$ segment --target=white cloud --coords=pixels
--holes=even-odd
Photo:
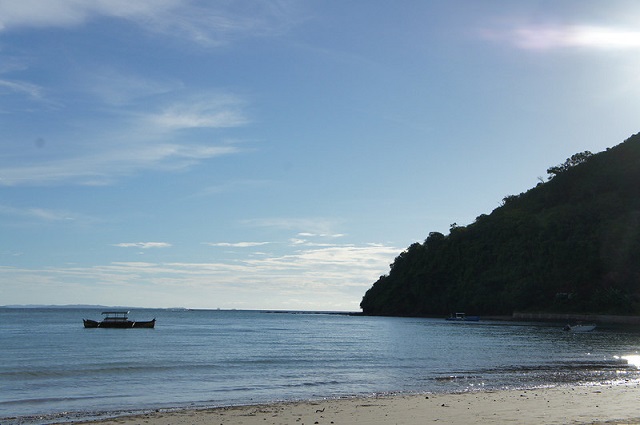
[[[169,243],[163,242],[137,242],[133,243],[121,243],[115,244],[112,246],[127,248],[138,248],[142,249],[159,248],[167,248],[173,246]]]
[[[38,269],[24,269],[0,266],[0,279],[3,283],[4,301],[11,304],[32,303],[106,303],[116,305],[134,305],[154,307],[170,307],[181,305],[205,308],[280,308],[356,310],[365,291],[383,273],[388,272],[388,265],[399,252],[397,248],[372,244],[357,246],[349,245],[297,250],[283,255],[264,255],[237,260],[198,263],[178,262],[159,263],[145,262],[114,262],[106,265],[66,267]],[[163,243],[138,242],[119,244],[115,246],[142,248],[146,245]],[[28,299],[10,298],[8,294],[27,294]]]
[[[391,255],[395,256],[398,252],[397,248],[370,244],[365,246],[339,245],[301,249],[294,253],[281,256],[247,261],[247,263],[257,268],[268,269],[272,267],[280,270],[285,269],[304,269],[311,273],[328,273],[332,270],[341,270],[344,275],[345,281],[356,279],[372,267],[379,271],[380,264],[384,264],[386,270],[387,262]],[[350,275],[351,279],[346,278]]]
[[[242,126],[248,123],[248,120],[241,109],[243,102],[238,98],[234,96],[222,95],[224,96],[213,96],[207,99],[190,99],[189,101],[168,106],[159,112],[148,116],[151,126],[157,128],[165,128],[171,130],[175,130],[195,128],[225,128]]]

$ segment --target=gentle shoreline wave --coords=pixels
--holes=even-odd
[[[553,389],[570,389],[608,386],[619,387],[640,386],[640,376],[632,380],[622,378],[616,381],[599,381],[565,384],[542,384],[535,386],[512,386],[500,388],[482,387],[468,387],[462,390],[454,391],[422,392],[376,392],[368,394],[357,394],[337,396],[328,396],[300,399],[270,400],[256,403],[252,402],[223,405],[202,403],[190,403],[183,405],[104,411],[84,411],[62,412],[47,414],[0,418],[0,424],[5,425],[46,425],[102,422],[106,420],[139,417],[138,416],[177,413],[197,412],[237,408],[244,408],[261,406],[290,405],[302,403],[313,403],[344,400],[360,400],[364,401],[382,398],[425,396],[444,396],[477,393],[514,392]],[[456,380],[474,379],[477,377],[451,376],[434,379],[451,381]]]
[[[595,389],[596,394],[602,393],[602,389],[634,389],[640,387],[640,378],[632,382],[628,380],[617,382],[596,382],[579,385],[551,385],[531,387],[496,389],[478,388],[455,392],[429,392],[417,393],[402,392],[374,393],[366,395],[358,395],[334,397],[321,397],[309,399],[275,400],[269,402],[226,405],[216,405],[186,406],[95,412],[65,412],[48,415],[39,415],[10,418],[2,418],[2,425],[46,425],[91,424],[124,423],[131,422],[138,423],[140,418],[144,418],[146,423],[153,422],[154,418],[165,418],[166,414],[171,417],[199,415],[234,410],[241,412],[255,412],[267,409],[276,409],[285,410],[299,405],[318,406],[328,403],[358,402],[360,406],[368,406],[372,403],[384,400],[388,403],[393,403],[398,400],[414,398],[438,398],[438,402],[456,397],[473,395],[478,396],[494,396],[498,394],[523,397],[522,393],[551,391],[566,394],[576,390]],[[602,423],[598,419],[587,423]],[[251,413],[242,413],[241,416],[254,415]],[[636,418],[636,416],[627,414],[631,418]],[[606,420],[620,419],[611,417]]]

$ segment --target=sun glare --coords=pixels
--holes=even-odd
[[[578,48],[612,50],[640,48],[640,31],[610,26],[574,25],[523,25],[506,32],[494,31],[486,31],[482,34],[488,38],[505,41],[523,49],[540,50],[547,50],[561,48]]]
[[[569,32],[567,39],[567,44],[570,45],[610,49],[621,49],[636,48],[640,47],[640,31],[626,30],[614,28],[586,26],[573,27]]]
[[[640,355],[629,355],[625,356],[621,356],[620,358],[627,361],[628,364],[637,368],[640,368]]]

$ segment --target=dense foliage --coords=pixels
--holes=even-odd
[[[423,243],[414,243],[394,260],[388,275],[381,276],[365,294],[361,303],[364,314],[373,315],[418,316],[446,315],[456,311],[464,311],[470,314],[510,314],[515,311],[580,312],[611,314],[640,314],[640,132],[618,146],[597,154],[586,152],[575,155],[559,166],[549,168],[550,179],[525,193],[504,198],[503,203],[489,215],[481,215],[469,226],[453,225],[448,236],[433,231]]]

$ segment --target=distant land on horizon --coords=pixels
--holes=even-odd
[[[94,305],[84,304],[72,304],[58,305],[54,304],[50,305],[40,304],[27,304],[21,305],[15,304],[17,305],[6,305],[0,306],[0,308],[46,308],[69,309],[81,308],[90,309],[136,309],[134,310],[148,309],[143,307],[117,306]]]
[[[349,315],[360,315],[361,313],[353,311],[340,311],[308,310],[310,311],[300,310],[250,309],[245,310],[233,309],[209,308],[161,307],[143,307],[121,306],[91,305],[93,304],[69,304],[61,305],[53,304],[49,305],[41,304],[26,304],[22,305],[1,305],[0,309],[83,309],[108,310],[152,310],[197,311],[253,311],[276,314],[326,314]]]

